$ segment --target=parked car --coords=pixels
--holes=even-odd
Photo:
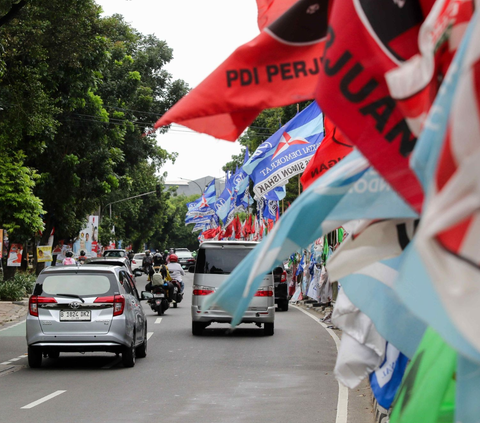
[[[136,279],[129,260],[127,257],[101,257],[99,258],[95,258],[87,259],[87,263],[93,265],[101,265],[120,266],[124,266],[127,271],[136,286]]]
[[[137,269],[140,270],[142,270],[142,266],[143,258],[145,257],[145,253],[136,253],[131,261],[131,268],[134,274]]]
[[[28,349],[28,363],[31,368],[41,367],[43,354],[52,359],[58,358],[61,352],[83,352],[101,351],[121,354],[124,367],[134,367],[137,357],[142,358],[147,354],[147,320],[140,302],[147,298],[139,298],[132,281],[124,266],[118,266],[85,264],[81,266],[69,266],[49,267],[43,270],[37,278],[33,293],[30,298],[26,323],[26,337]]]
[[[187,269],[191,266],[195,265],[195,260],[191,253],[187,251],[185,251],[179,250],[181,251],[176,251],[175,255],[176,254],[179,260],[179,264],[181,265],[183,269]]]
[[[288,293],[287,272],[282,265],[277,267],[272,270],[273,275],[275,290],[275,304],[277,304],[279,309],[283,311],[288,311],[289,305]]]
[[[258,243],[245,241],[208,241],[201,244],[199,249],[195,268],[191,267],[189,271],[194,272],[191,313],[192,317],[192,333],[197,336],[202,334],[204,329],[213,322],[224,323],[231,323],[232,316],[218,307],[214,307],[206,313],[202,313],[202,307],[207,296],[213,293],[227,278],[234,269]],[[270,336],[274,334],[274,325],[275,311],[273,274],[269,273],[264,278],[242,319],[241,323],[254,323],[259,326],[263,325],[264,334]]]

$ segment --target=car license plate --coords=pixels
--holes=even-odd
[[[162,293],[156,293],[155,295],[154,293],[154,298],[164,298],[165,295]]]
[[[61,310],[60,313],[60,321],[90,321],[91,319],[91,311],[89,310],[74,311],[70,310]]]

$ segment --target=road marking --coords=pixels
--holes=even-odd
[[[21,360],[19,359],[26,358],[27,356],[27,354],[23,354],[23,355],[16,357],[18,358],[13,358],[8,361],[0,363],[0,365],[8,365],[12,363],[10,362]]]
[[[162,320],[161,316],[159,319],[158,317],[155,321],[155,324],[160,324]]]
[[[55,397],[67,391],[65,390],[58,390],[53,393],[42,398],[27,405],[23,407],[20,408],[22,409],[29,409],[34,407]]]
[[[10,359],[10,361],[17,361],[25,357],[21,356],[18,356],[20,357]]]
[[[5,328],[1,329],[0,328],[0,332],[10,329],[26,322],[24,321],[27,319],[25,319],[21,321]]]
[[[337,407],[336,423],[347,423],[348,411],[348,388],[346,387],[337,380],[339,387]],[[340,340],[337,335],[332,329],[328,329],[327,325],[319,320],[318,316],[315,316],[307,311],[295,305],[291,304],[292,306],[305,314],[310,317],[318,323],[327,331],[334,341],[338,352],[340,345]]]
[[[0,365],[7,365],[11,364],[10,361],[8,361],[0,363]]]
[[[147,340],[149,340],[151,336],[152,336],[154,332],[147,332]]]

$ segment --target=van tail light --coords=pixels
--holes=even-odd
[[[287,279],[287,272],[285,271],[283,271],[280,282],[282,283],[286,283]]]
[[[132,259],[132,264],[136,264],[136,263],[135,259]]]
[[[267,287],[263,287],[259,288],[255,294],[255,297],[272,297],[273,295],[273,286],[269,286]]]
[[[193,295],[204,296],[212,294],[215,292],[215,288],[213,287],[203,286],[199,286],[193,289]]]
[[[115,296],[97,297],[94,302],[95,303],[112,303],[113,305],[113,316],[118,316],[123,314],[125,306],[125,297],[122,295],[113,295]]]
[[[35,295],[31,295],[29,299],[29,314],[33,316],[37,316],[38,318],[38,304],[53,303],[57,303],[57,301],[52,297],[44,297]]]

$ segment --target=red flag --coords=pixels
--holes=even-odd
[[[418,53],[418,32],[425,16],[418,1],[405,2],[401,8],[394,2],[368,1],[341,0],[334,3],[329,22],[329,37],[323,60],[323,71],[320,75],[316,98],[321,108],[338,127],[403,198],[418,211],[422,208],[423,191],[414,173],[409,167],[408,158],[415,145],[416,140],[395,100],[391,97],[385,80],[385,73],[393,69],[406,60]]]
[[[298,0],[257,0],[258,16],[257,20],[260,31],[261,31],[272,23],[294,4]]]
[[[305,191],[312,183],[326,172],[330,168],[341,160],[353,150],[353,146],[341,132],[333,124],[325,115],[324,117],[325,137],[316,151],[314,156],[309,162],[304,172],[301,177],[301,182]]]
[[[226,226],[224,230],[223,235],[224,238],[228,238],[232,236],[233,230],[234,220],[232,220],[232,222]]]
[[[242,234],[242,228],[240,220],[238,215],[237,215],[234,220],[235,237],[236,239],[240,239]]]
[[[300,0],[252,41],[240,47],[196,88],[191,91],[160,118],[155,125],[155,129],[173,122],[186,126],[198,132],[209,134],[217,138],[235,141],[263,109],[283,106],[313,98],[320,70],[320,60],[323,55],[331,0]]]
[[[202,234],[205,239],[211,239],[218,235],[221,231],[220,225],[219,227],[210,229],[203,232]]]

